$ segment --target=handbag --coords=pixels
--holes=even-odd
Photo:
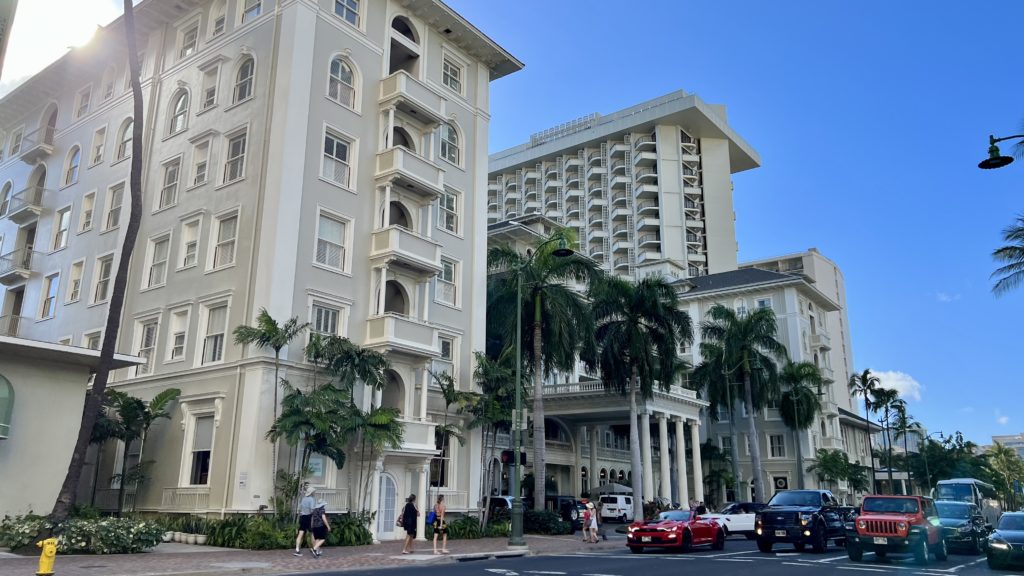
[[[432,509],[427,515],[426,518],[426,523],[432,525],[435,523],[437,517],[436,512],[436,511]]]
[[[403,527],[402,517],[400,516],[396,518],[396,527],[400,527],[399,528]]]

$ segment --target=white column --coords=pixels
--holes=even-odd
[[[421,503],[418,507],[420,512],[416,524],[416,540],[425,541],[425,518],[427,513],[432,507],[433,503],[429,501],[429,496],[427,489],[429,474],[429,458],[420,468],[417,493],[417,500]]]
[[[678,492],[681,508],[685,509],[689,509],[689,495],[688,478],[685,451],[685,423],[682,418],[676,417],[673,419],[675,426],[676,447],[677,483]]]
[[[385,263],[379,268],[380,272],[379,298],[377,315],[383,315],[385,310],[386,280],[387,282],[387,264]]]
[[[641,428],[642,474],[642,500],[639,504],[652,500],[654,495],[653,470],[650,431],[650,414],[645,408],[641,415]],[[634,484],[636,480],[634,477]]]
[[[693,463],[694,489],[695,499],[701,502],[705,501],[702,466],[700,451],[699,426],[699,420],[690,420],[691,444],[691,451]]]
[[[582,490],[581,482],[582,456],[582,441],[584,437],[584,428],[581,426],[577,426],[574,431],[574,465],[575,469],[574,476],[572,480],[575,486],[568,494],[580,494]]]
[[[391,106],[388,110],[388,120],[387,133],[385,139],[385,147],[388,148],[394,146],[393,138],[394,134],[395,116],[395,108]]]
[[[659,429],[659,437],[660,447],[659,451],[660,463],[660,489],[659,496],[667,499],[671,501],[671,484],[670,459],[668,441],[668,432],[667,415],[663,413],[658,413],[657,417]]]
[[[430,378],[429,369],[430,365],[429,360],[424,366],[422,372],[420,396],[419,419],[425,422],[427,418],[428,394]]]
[[[389,225],[390,217],[391,186],[390,181],[385,184],[383,202],[382,220],[380,228],[384,228]]]
[[[369,508],[374,519],[372,528],[373,542],[380,543],[378,536],[379,531],[377,521],[379,514],[379,495],[381,474],[383,469],[383,464],[382,460],[378,459],[375,464],[373,474],[370,499]]]
[[[428,238],[432,238],[432,232],[435,226],[435,223],[433,213],[433,209],[434,203],[427,204],[427,219],[426,232],[425,236]]]
[[[588,432],[590,436],[589,457],[589,465],[588,478],[589,490],[592,492],[597,485],[598,481],[597,460],[598,430],[596,425],[588,425]]]
[[[437,129],[437,125],[431,131],[427,132],[428,144],[428,153],[426,157],[433,162],[436,161],[435,154],[435,130]]]
[[[421,319],[425,322],[429,321],[429,316],[430,284],[430,280],[428,279],[421,283],[423,296],[422,299],[422,308]]]

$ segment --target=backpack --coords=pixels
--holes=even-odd
[[[316,508],[313,512],[311,519],[311,528],[319,528],[324,526],[323,519],[323,515],[325,512],[324,508]]]
[[[426,517],[426,523],[431,525],[434,524],[437,518],[436,509],[431,509],[433,510],[429,511]]]

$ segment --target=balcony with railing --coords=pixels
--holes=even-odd
[[[811,334],[811,346],[815,348],[821,348],[827,350],[831,350],[831,340],[828,334],[820,332],[815,333]]]
[[[637,214],[652,214],[656,216],[660,207],[656,201],[641,201],[636,203],[635,208]]]
[[[837,450],[844,450],[844,444],[842,438],[836,437],[828,437],[820,439],[821,447],[826,449]]]
[[[567,200],[573,198],[582,198],[583,194],[581,189],[577,188],[568,188],[564,190],[564,195]]]
[[[609,154],[612,156],[624,155],[626,153],[630,150],[630,145],[624,142],[616,142],[609,147]]]
[[[611,248],[613,252],[618,252],[627,251],[633,247],[633,243],[627,239],[623,239],[612,242]]]
[[[21,316],[15,315],[6,315],[4,316],[0,316],[0,336],[15,337],[19,336],[20,328],[29,320]]]
[[[658,174],[656,170],[652,168],[642,168],[635,171],[634,174],[635,179],[638,183],[643,184],[657,183]]]
[[[628,207],[623,206],[619,206],[614,208],[611,213],[611,217],[612,221],[625,219],[633,213]]]
[[[421,453],[425,452],[436,453],[435,434],[436,423],[429,421],[425,421],[403,418],[398,418],[403,427],[403,436],[400,451]]]
[[[208,511],[209,505],[210,488],[206,486],[201,487],[180,487],[164,488],[162,494],[161,505],[161,509],[165,511],[186,512]]]
[[[394,184],[407,191],[413,192],[425,198],[432,199],[440,195],[444,190],[444,171],[431,161],[401,146],[396,146],[377,153],[376,161],[376,179],[381,180],[394,179]]]
[[[615,226],[614,225],[612,232],[613,236],[617,236],[624,235],[628,234],[628,228],[626,224],[620,224]]]
[[[657,153],[653,151],[637,151],[633,157],[633,163],[638,166],[654,166],[657,162]]]
[[[583,161],[578,157],[574,156],[566,159],[565,162],[565,168],[578,167],[582,167]]]
[[[0,256],[0,283],[8,286],[28,279],[32,273],[32,265],[35,254],[30,246],[26,248],[21,248]]]
[[[370,259],[384,258],[389,259],[392,263],[406,268],[416,273],[427,275],[439,274],[442,270],[441,261],[441,251],[442,245],[438,242],[415,233],[401,226],[394,225],[376,230],[372,234]]]
[[[638,237],[637,244],[640,247],[652,247],[660,245],[660,238],[655,234],[643,234]]]
[[[660,260],[662,256],[661,252],[654,250],[641,250],[637,252],[636,257],[638,264],[642,263],[656,260]]]
[[[591,198],[587,203],[587,207],[588,211],[596,208],[599,209],[607,204],[603,198],[597,197],[595,198]]]
[[[538,180],[540,176],[538,170],[534,169],[529,169],[524,172],[524,180]]]
[[[638,230],[651,229],[656,229],[660,226],[660,222],[659,218],[655,217],[645,217],[638,220],[636,226]]]
[[[7,209],[6,216],[15,224],[22,225],[37,219],[43,210],[43,200],[46,189],[36,186],[31,186],[14,194],[11,198]]]
[[[22,140],[20,159],[28,164],[33,165],[49,156],[53,153],[56,128],[52,126],[46,126],[25,135]]]
[[[382,315],[372,316],[367,320],[367,336],[364,342],[364,347],[382,352],[397,352],[419,357],[436,357],[440,353],[437,343],[437,329],[429,323],[394,312],[387,312]]]
[[[639,199],[642,198],[657,198],[658,194],[658,186],[656,182],[652,184],[650,183],[635,185],[633,191],[635,197]]]
[[[642,135],[644,136],[639,136],[633,140],[634,148],[638,150],[645,150],[650,151],[656,149],[656,141],[653,135]]]
[[[614,259],[613,266],[616,269],[628,268],[629,262],[627,257],[620,257]]]
[[[609,184],[610,188],[615,189],[622,189],[631,182],[630,178],[623,174],[618,174],[610,177]]]
[[[604,254],[604,250],[602,245],[596,244],[590,248],[588,254],[591,258],[598,259],[603,258]]]
[[[379,101],[382,109],[392,106],[423,122],[430,124],[439,124],[445,121],[446,115],[446,101],[440,94],[402,70],[401,69],[380,81],[380,97]]]

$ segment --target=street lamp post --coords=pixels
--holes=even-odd
[[[1014,139],[1023,139],[1024,135],[1013,135],[1005,137],[997,138],[993,135],[989,135],[990,145],[988,151],[989,157],[979,163],[978,167],[982,169],[991,169],[1000,168],[1013,162],[1013,158],[1009,156],[1002,156],[997,143],[1007,140]]]
[[[551,252],[554,257],[563,258],[571,256],[575,253],[568,247],[564,237],[560,236],[556,238],[551,238],[537,246],[533,253],[528,253],[526,260],[515,270],[517,282],[516,337],[515,402],[515,413],[513,417],[513,433],[514,445],[513,474],[511,485],[513,499],[510,515],[511,520],[509,546],[522,547],[526,545],[523,535],[523,516],[524,512],[520,484],[521,473],[522,419],[522,382],[521,378],[522,356],[522,271],[544,246],[557,240],[560,246]],[[543,505],[544,493],[539,498]],[[534,498],[535,504],[539,495],[535,494]],[[534,438],[535,442],[545,440]]]
[[[927,457],[927,444],[930,437],[938,433],[940,440],[943,439],[943,434],[940,430],[926,435],[923,439],[923,444],[920,449],[924,460],[926,481],[929,494],[930,495],[932,488],[930,478],[930,474]]]

